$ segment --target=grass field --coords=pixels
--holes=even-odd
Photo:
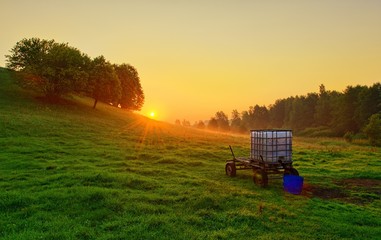
[[[294,165],[305,180],[303,195],[292,195],[283,191],[281,179],[270,179],[269,186],[264,189],[253,185],[251,171],[238,171],[236,178],[227,177],[224,172],[225,160],[231,158],[228,145],[232,145],[237,156],[249,156],[250,137],[210,133],[188,128],[183,128],[152,120],[106,105],[98,104],[97,109],[93,111],[91,99],[75,97],[57,105],[46,103],[35,94],[17,86],[11,72],[0,68],[0,239],[381,239],[381,149],[363,145],[350,144],[338,139],[294,138]]]

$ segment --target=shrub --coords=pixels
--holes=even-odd
[[[369,123],[365,126],[364,131],[364,132],[367,136],[371,144],[374,145],[381,146],[381,114],[373,114],[369,119]]]
[[[347,133],[343,136],[346,142],[352,143],[354,136],[355,136],[354,133],[349,131],[350,132],[345,132]]]

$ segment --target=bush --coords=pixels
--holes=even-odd
[[[355,136],[353,132],[348,132],[343,136],[346,142],[352,143],[354,136]]]
[[[373,114],[369,119],[369,123],[365,126],[364,131],[364,132],[367,136],[369,140],[369,141],[372,145],[381,146],[381,114]]]

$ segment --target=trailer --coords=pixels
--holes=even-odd
[[[225,171],[228,176],[232,177],[236,176],[236,171],[239,170],[253,169],[253,179],[254,183],[262,187],[268,186],[269,175],[272,174],[295,175],[299,176],[298,172],[292,165],[292,130],[251,130],[250,132],[251,146],[250,157],[235,157],[232,147],[229,145],[233,158],[232,160],[226,160]]]

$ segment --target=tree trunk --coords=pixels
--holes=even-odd
[[[98,101],[99,100],[95,99],[93,107],[93,109],[95,109]]]

